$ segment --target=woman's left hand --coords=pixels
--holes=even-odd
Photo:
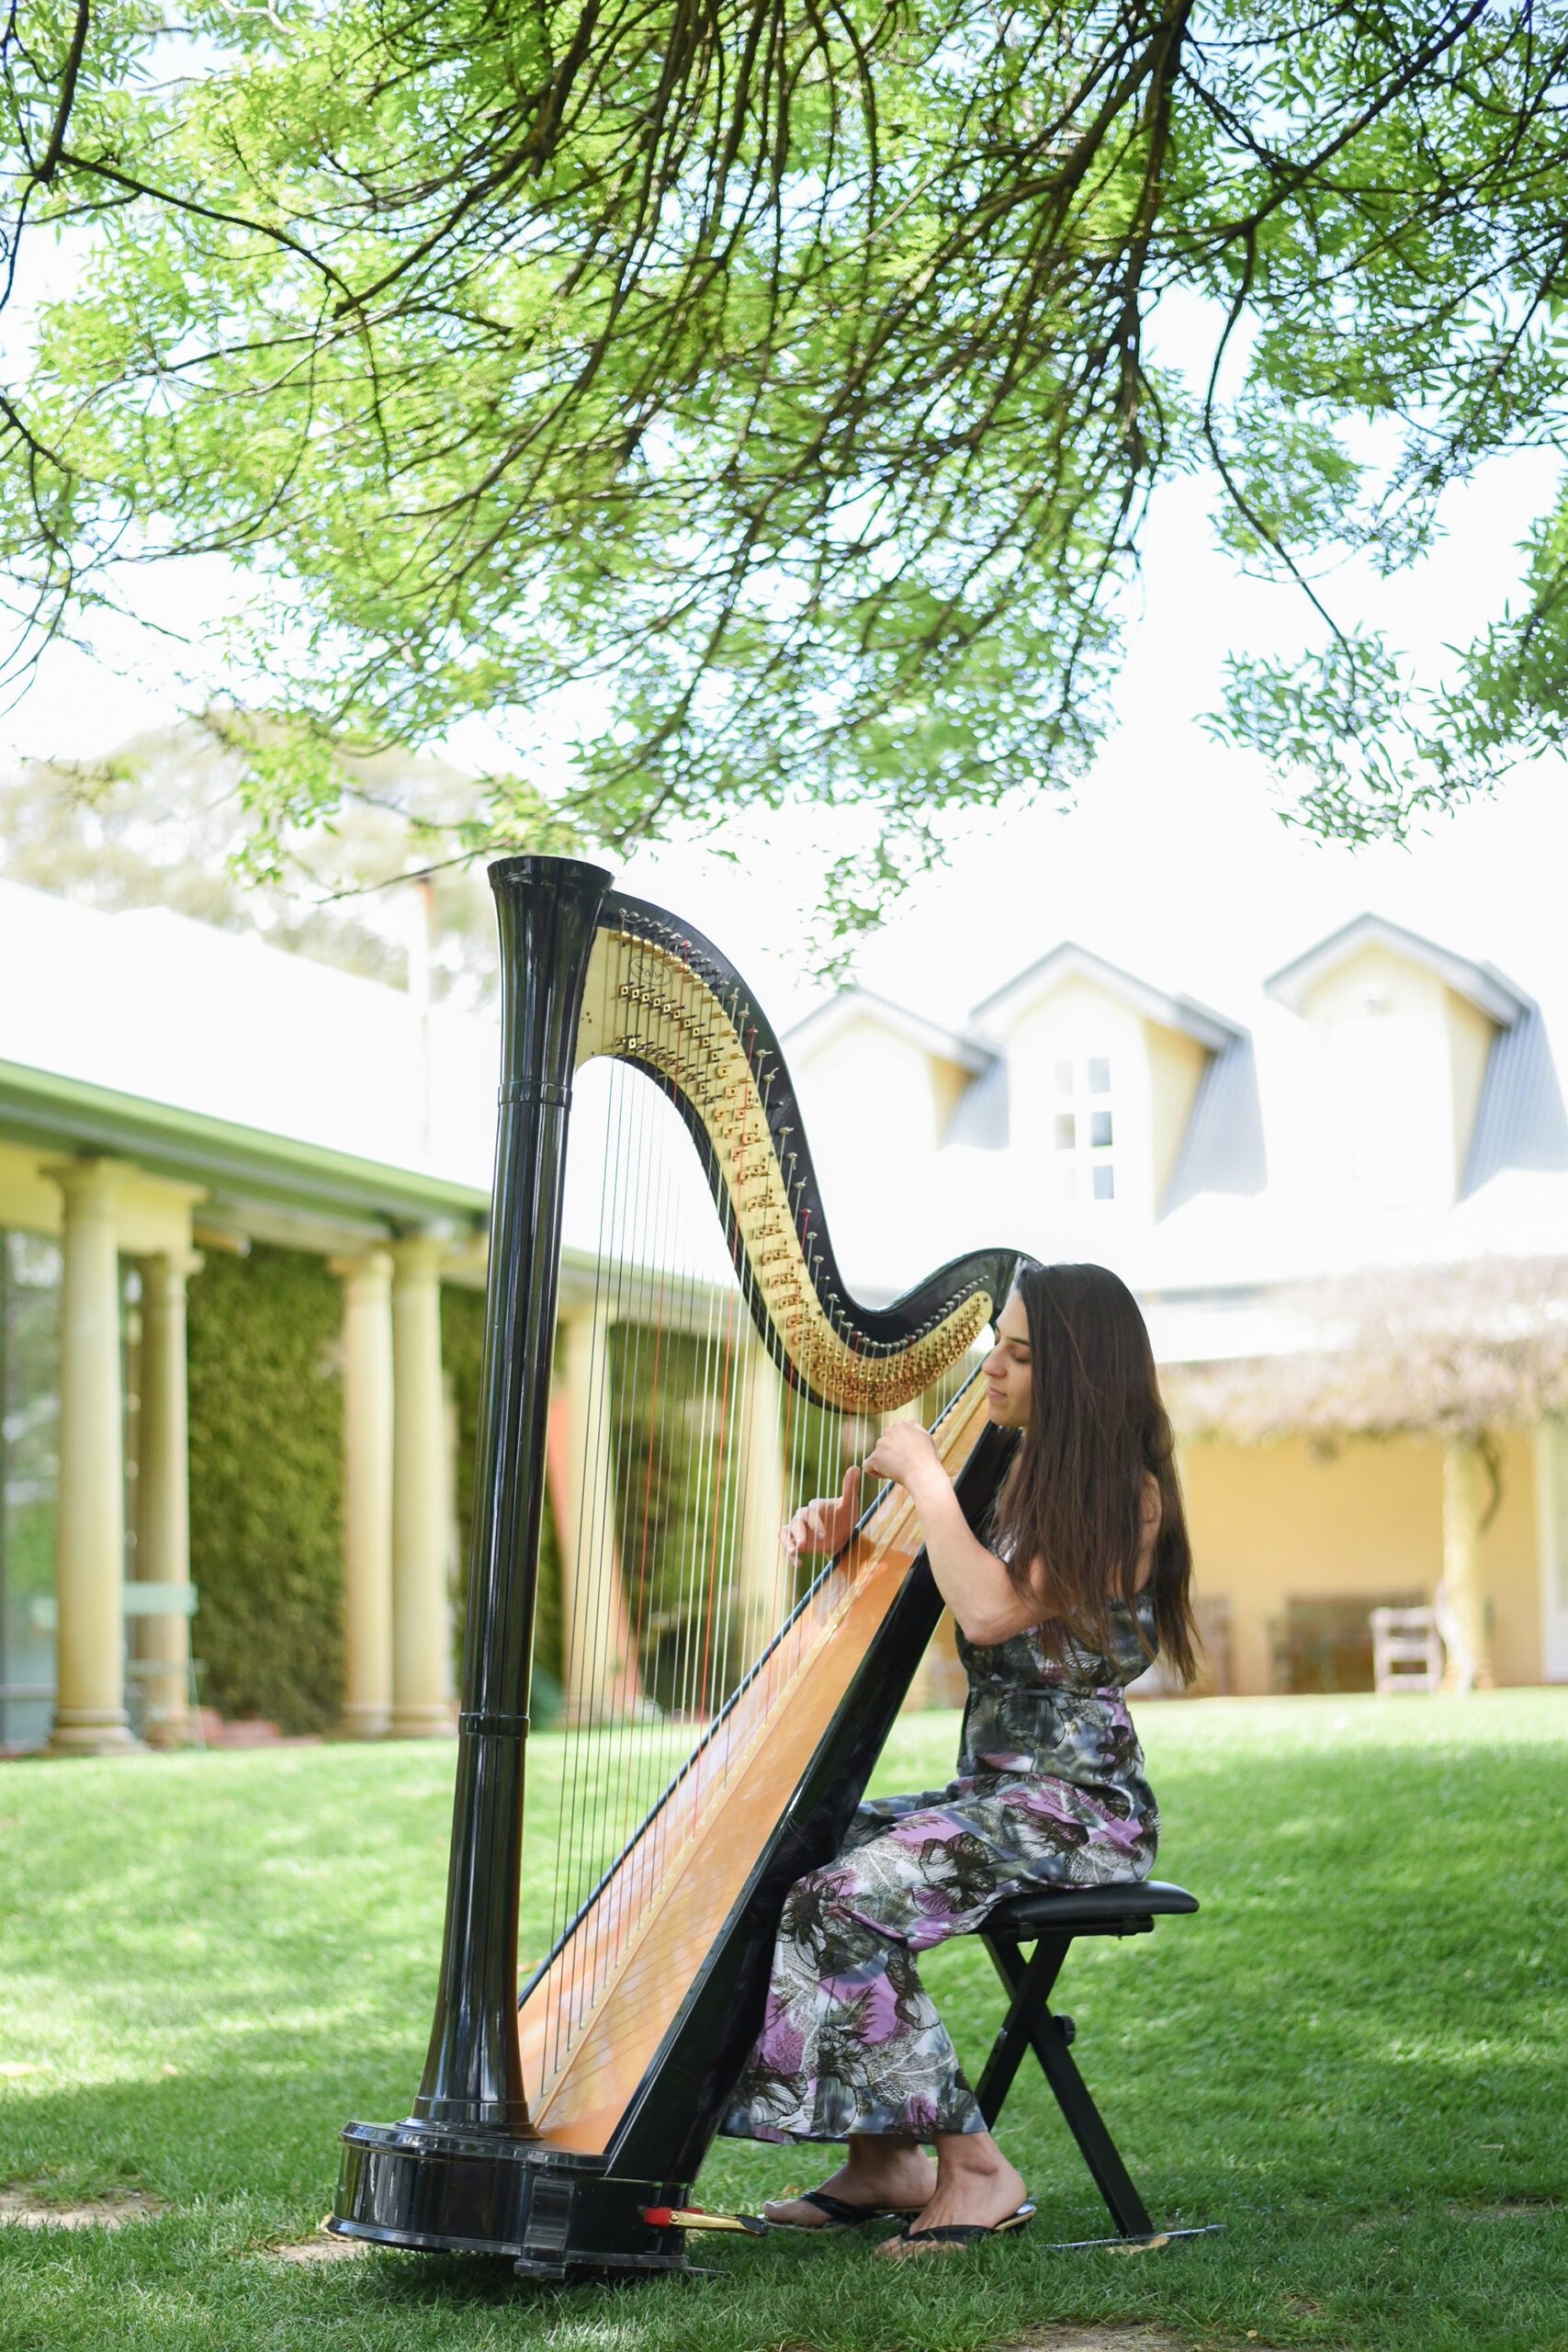
[[[930,1432],[915,1420],[896,1420],[887,1425],[863,1466],[874,1475],[911,1487],[933,1472],[947,1483],[935,1445]]]

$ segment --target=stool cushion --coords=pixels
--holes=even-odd
[[[1198,1899],[1179,1886],[1168,1883],[1146,1881],[1120,1883],[1095,1887],[1024,1893],[1004,1899],[990,1911],[976,1931],[981,1934],[995,1932],[1027,1939],[1043,1934],[1074,1933],[1157,1916],[1192,1914],[1200,1909]]]

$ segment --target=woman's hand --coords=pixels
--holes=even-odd
[[[930,1489],[933,1475],[943,1486],[950,1485],[931,1433],[918,1421],[909,1420],[890,1421],[863,1466],[874,1476],[899,1483],[912,1492]]]
[[[852,1465],[846,1473],[840,1498],[819,1498],[804,1506],[785,1526],[781,1539],[787,1557],[794,1559],[804,1554],[831,1556],[840,1550],[852,1532],[860,1512],[859,1497],[863,1473],[860,1465]]]

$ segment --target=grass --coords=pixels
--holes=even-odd
[[[1221,1702],[1143,1710],[1143,1729],[1167,1824],[1160,1869],[1200,1893],[1204,1912],[1134,1942],[1079,1945],[1060,1989],[1079,2027],[1077,2053],[1153,2211],[1169,2224],[1224,2221],[1227,2233],[1148,2255],[1051,2253],[1048,2241],[1100,2234],[1106,2219],[1035,2072],[1021,2075],[1002,2132],[1043,2211],[1031,2233],[939,2265],[880,2265],[859,2240],[722,2242],[709,2279],[523,2290],[501,2265],[382,2254],[319,2267],[281,2264],[265,2250],[310,2231],[329,2205],[341,2122],[406,2113],[428,2031],[449,1805],[450,1751],[431,1746],[248,1752],[109,1764],[20,1763],[0,1775],[0,2179],[60,2201],[135,2185],[170,2208],[112,2234],[0,2229],[0,2344],[6,2351],[495,2352],[540,2341],[581,2352],[976,2352],[1053,2322],[1153,2322],[1196,2344],[1566,2351],[1563,2057],[1568,2018],[1568,1691],[1440,1701]],[[931,1956],[928,1976],[966,2055],[977,2064],[998,2014],[986,1956],[970,1942]],[[820,2154],[719,2143],[702,2182],[704,2201],[745,2207],[813,2174]],[[929,1715],[900,1725],[878,1784],[929,1786],[946,1774],[956,1719]],[[543,1808],[558,1744],[542,1738],[536,1763]],[[527,1917],[524,1951],[542,1946],[543,1924]]]

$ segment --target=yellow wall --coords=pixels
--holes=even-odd
[[[1156,1213],[1164,1198],[1187,1128],[1202,1075],[1212,1057],[1196,1039],[1150,1023],[1145,1024],[1151,1098],[1152,1198]]]
[[[1492,1022],[1469,1001],[1446,989],[1453,1104],[1453,1140],[1455,1197],[1463,1180],[1491,1050],[1497,1033]]]
[[[929,1062],[930,1081],[932,1102],[935,1137],[939,1143],[944,1136],[960,1101],[974,1080],[974,1073],[970,1069],[944,1057],[932,1056]]]
[[[1442,1448],[1436,1439],[1353,1442],[1328,1459],[1315,1456],[1303,1440],[1252,1448],[1207,1442],[1184,1448],[1180,1464],[1195,1556],[1195,1590],[1229,1603],[1232,1690],[1253,1694],[1269,1690],[1269,1623],[1292,1598],[1409,1593],[1429,1602],[1442,1567]],[[1541,1674],[1535,1485],[1530,1432],[1511,1430],[1498,1440],[1504,1493],[1495,1519],[1483,1539],[1483,1567],[1494,1604],[1494,1653],[1499,1682],[1534,1682]]]

